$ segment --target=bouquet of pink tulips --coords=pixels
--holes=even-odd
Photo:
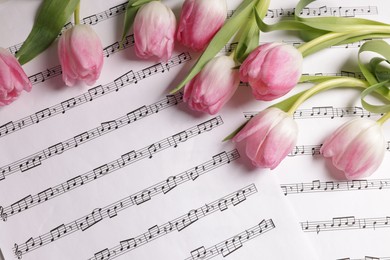
[[[305,7],[315,0],[300,0],[295,9],[294,19],[267,25],[264,20],[271,0],[243,0],[232,16],[227,20],[227,0],[184,0],[178,22],[172,10],[161,1],[153,0],[128,0],[125,16],[122,41],[131,27],[134,33],[134,44],[135,54],[142,59],[168,60],[171,56],[176,42],[196,52],[202,52],[196,63],[171,93],[184,89],[184,100],[192,110],[215,114],[231,99],[241,82],[250,86],[255,100],[270,101],[281,98],[301,83],[313,82],[311,88],[280,101],[259,113],[226,138],[238,142],[246,142],[246,153],[256,167],[275,169],[291,151],[297,142],[298,127],[292,116],[299,106],[310,97],[328,89],[352,87],[361,92],[361,102],[364,108],[371,112],[382,113],[383,117],[376,121],[368,119],[355,119],[343,125],[325,141],[321,148],[321,154],[331,159],[333,164],[345,173],[346,178],[351,179],[371,175],[379,166],[384,157],[385,143],[381,127],[390,117],[390,46],[382,39],[390,37],[390,25],[365,19],[346,17],[324,17],[304,18],[299,15]],[[18,97],[23,90],[30,91],[32,86],[21,66],[32,59],[58,39],[58,52],[65,84],[71,86],[81,81],[91,86],[98,78],[103,66],[103,50],[98,35],[87,25],[79,25],[79,0],[44,0],[33,28],[19,52],[14,56],[0,48],[0,105],[8,105]],[[357,54],[359,67],[365,79],[342,76],[302,76],[304,58],[333,45],[346,44],[371,38],[362,46]],[[259,46],[260,34],[276,30],[297,31],[305,42],[297,47],[278,42],[267,43]],[[238,43],[230,55],[221,55],[220,50],[231,41]],[[383,105],[372,105],[364,99],[369,95],[374,95],[382,101]],[[377,55],[368,62],[361,61],[360,53],[369,51]],[[73,13],[75,26],[61,33],[62,28]]]

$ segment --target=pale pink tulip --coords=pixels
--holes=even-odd
[[[245,126],[233,139],[234,142],[246,141],[246,154],[255,166],[263,168],[270,168],[271,170],[277,167],[280,163],[293,149],[296,144],[298,132],[298,126],[291,116],[277,108],[269,108],[264,110],[251,119]]]
[[[71,86],[75,85],[78,80],[83,81],[88,85],[93,85],[99,77],[103,66],[103,48],[99,37],[89,25],[75,25],[75,26],[65,31],[59,39],[58,52],[60,62],[62,69],[62,77],[66,85]]]
[[[227,7],[226,0],[185,0],[183,4],[177,34],[177,40],[185,46],[197,51],[203,50],[211,40],[216,33],[222,26],[227,16]]]
[[[133,26],[135,45],[135,49],[136,55],[140,58],[146,59],[154,56],[161,60],[166,61],[171,57],[174,46],[174,37],[176,29],[176,19],[171,9],[159,1],[152,1],[142,6],[136,14]]]
[[[222,107],[232,96],[236,90],[239,84],[239,79],[238,70],[232,69],[236,66],[234,61],[231,57],[223,56],[215,58],[208,62],[198,75],[197,75],[185,86],[184,93],[184,101],[188,103],[189,107],[194,110],[206,112],[213,115],[217,113]]]
[[[383,160],[385,152],[385,142],[381,127],[377,122],[372,120],[359,118],[350,121],[344,124],[339,128],[326,140],[321,148],[321,152],[324,157],[332,158],[332,162],[335,167],[344,172],[346,178],[351,179],[369,176],[378,168]]]
[[[9,104],[17,99],[21,92],[24,90],[29,92],[33,86],[16,58],[10,53],[5,49],[0,47],[0,106],[4,106]]]
[[[286,94],[296,85],[300,78],[303,59],[302,54],[294,47],[286,44],[274,42],[261,45],[252,51],[240,67],[240,79],[244,82],[248,82],[256,99],[268,101],[273,100]]]

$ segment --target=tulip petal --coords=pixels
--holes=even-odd
[[[269,168],[272,170],[277,167],[280,163],[293,149],[295,145],[297,140],[297,136],[298,128],[296,123],[291,117],[287,117],[272,128],[272,129],[268,134],[262,145],[261,149],[257,156],[257,159],[263,167]]]
[[[259,113],[248,122],[245,126],[233,139],[234,142],[239,142],[257,132],[264,128],[270,129],[280,121],[286,117],[286,116],[282,110],[275,108],[269,108],[265,110],[264,110]]]

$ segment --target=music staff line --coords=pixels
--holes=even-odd
[[[57,155],[62,154],[71,149],[76,148],[88,142],[135,122],[137,122],[149,116],[176,105],[182,102],[183,98],[183,93],[180,92],[174,95],[169,95],[164,99],[161,100],[150,105],[145,105],[133,110],[118,118],[103,122],[99,126],[76,135],[73,137],[61,142],[59,142],[33,154],[18,160],[2,167],[0,167],[0,181],[4,180],[6,176],[8,176],[17,172],[24,172],[35,168],[42,165],[43,161],[51,158]]]
[[[265,234],[265,233],[274,229],[275,225],[272,219],[265,220],[265,219],[258,224],[226,240],[207,249],[203,246],[202,246],[190,252],[191,256],[184,260],[197,260],[202,259],[204,260],[213,258],[219,255],[225,257],[231,254],[239,249],[243,247],[243,244],[261,235]]]
[[[241,157],[236,149],[228,152],[225,151],[216,155],[212,156],[212,159],[185,171],[176,175],[168,177],[167,179],[145,189],[143,189],[133,194],[102,208],[97,208],[87,215],[70,222],[67,224],[62,224],[48,232],[35,238],[32,237],[23,244],[18,244],[18,249],[14,254],[19,255],[19,259],[25,254],[26,254],[78,231],[84,231],[88,229],[106,218],[111,218],[116,217],[118,213],[133,206],[137,206],[142,205],[158,195],[164,195],[181,185],[190,181],[196,181],[199,177],[231,162]]]
[[[353,17],[357,15],[374,15],[378,14],[377,6],[368,6],[346,7],[329,7],[323,6],[318,8],[305,8],[301,13],[301,15],[308,16],[318,16],[325,15],[329,14],[333,16],[348,17]],[[127,6],[127,2],[118,5],[110,8],[101,12],[82,18],[80,22],[82,24],[95,25],[99,23],[119,15],[125,12]],[[290,8],[286,9],[281,8],[277,9],[270,9],[267,11],[266,18],[270,19],[274,18],[285,17],[293,17],[295,14],[295,8]],[[20,43],[6,48],[14,55],[17,53],[23,44],[24,43]],[[61,31],[60,35],[66,30],[75,25],[71,21],[70,23],[65,24]],[[230,18],[233,14],[235,10],[229,10],[226,17]]]
[[[80,105],[93,101],[98,98],[111,93],[117,92],[121,89],[132,84],[136,84],[140,81],[154,75],[168,71],[173,67],[180,65],[192,59],[189,53],[182,53],[173,57],[165,63],[159,63],[135,72],[131,70],[109,83],[91,88],[86,92],[57,104],[37,112],[18,120],[8,122],[0,127],[0,138],[30,126],[57,115],[64,114],[69,110]]]
[[[318,107],[313,107],[310,109],[299,109],[294,112],[293,117],[295,119],[328,118],[332,119],[336,118],[351,117],[356,117],[367,118],[374,117],[374,118],[384,115],[377,113],[372,113],[359,106],[351,107],[344,107],[336,108],[332,106],[320,106]],[[250,119],[257,115],[258,111],[253,111],[251,112],[244,112],[244,116],[246,119]]]
[[[4,222],[5,221],[12,216],[20,213],[56,197],[62,195],[86,184],[96,180],[118,170],[139,161],[147,158],[152,159],[155,154],[171,147],[176,148],[181,143],[183,143],[192,138],[209,131],[223,124],[222,118],[218,116],[209,120],[161,140],[138,150],[133,150],[120,156],[120,158],[111,161],[83,174],[79,175],[53,187],[50,187],[42,191],[35,195],[29,195],[6,207],[0,207],[0,216]]]
[[[127,2],[126,2],[110,8],[109,9],[99,13],[97,13],[81,19],[80,23],[83,24],[94,25],[98,24],[98,23],[109,19],[119,15],[125,12],[127,6]],[[16,44],[7,48],[14,56],[19,50],[23,44],[23,41],[22,43]],[[64,26],[61,31],[59,35],[60,35],[66,30],[74,26],[73,22],[69,22],[64,25]]]
[[[314,7],[304,8],[300,13],[301,17],[318,16],[323,16],[346,17],[354,17],[360,15],[378,15],[378,10],[377,6],[367,6],[345,7],[340,6],[338,7],[332,7],[322,6],[320,7]],[[269,9],[265,17],[268,18],[291,17],[295,16],[295,8],[278,8],[276,9]]]
[[[376,257],[370,256],[366,256],[363,258],[352,258],[346,257],[348,258],[342,258],[336,260],[390,260],[390,257]]]
[[[373,179],[369,180],[359,179],[361,180],[341,181],[325,181],[315,180],[310,183],[300,183],[286,184],[282,184],[281,187],[285,196],[293,194],[315,193],[324,192],[351,191],[370,190],[381,190],[390,189],[390,179]]]
[[[336,217],[331,220],[323,221],[311,221],[301,222],[301,227],[304,232],[316,232],[318,235],[320,232],[327,231],[351,230],[354,229],[371,229],[386,228],[390,228],[390,218],[389,216],[377,218],[364,218],[358,219],[353,216],[347,216],[345,217]]]
[[[230,208],[230,206],[236,206],[247,200],[247,197],[251,196],[257,193],[256,185],[252,184],[241,189],[199,208],[190,210],[188,213],[166,223],[161,225],[156,225],[148,229],[148,231],[135,237],[120,241],[119,245],[111,248],[112,249],[107,248],[94,254],[95,255],[88,260],[104,260],[113,259],[140,247],[156,239],[166,235],[173,231],[177,231],[179,232],[193,224],[197,221],[205,217],[218,211],[224,211]]]
[[[321,154],[320,150],[322,146],[322,144],[318,145],[299,145],[295,146],[291,152],[286,156],[291,157],[306,155],[316,156]],[[390,141],[387,141],[386,144],[387,145],[385,149],[388,151],[390,151]]]

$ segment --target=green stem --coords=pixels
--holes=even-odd
[[[377,121],[378,124],[383,125],[389,118],[390,120],[390,112],[387,113],[378,120]]]
[[[266,15],[270,4],[270,1],[272,0],[260,0],[256,6],[257,7],[255,7],[259,15],[263,20]]]
[[[80,2],[79,2],[76,7],[74,13],[74,19],[75,25],[79,25],[80,23],[80,14],[79,16],[80,10]]]
[[[322,91],[323,91],[338,87],[361,87],[365,88],[369,87],[368,82],[361,80],[352,78],[344,77],[343,77],[335,79],[331,79],[327,81],[322,82],[316,85],[310,89],[304,92],[294,103],[287,112],[288,114],[293,115],[293,114],[302,103],[312,96]]]
[[[304,43],[297,48],[302,54],[304,57],[323,49],[331,46],[339,44],[342,42],[350,39],[366,37],[367,38],[372,38],[373,35],[379,34],[385,37],[385,36],[390,37],[390,26],[365,26],[358,30],[343,32],[330,32],[320,36],[308,42]]]
[[[337,33],[331,32],[333,33],[328,33],[318,37],[312,40],[301,45],[297,48],[302,54],[305,57],[310,49],[314,48],[315,47],[319,44],[322,43],[339,38],[339,37],[344,36],[347,34],[345,33]]]

